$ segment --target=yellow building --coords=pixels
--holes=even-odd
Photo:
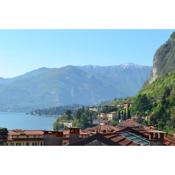
[[[117,113],[115,112],[110,112],[112,113],[108,113],[107,116],[107,120],[109,121],[113,120],[117,118]]]
[[[112,112],[110,113],[100,113],[98,116],[98,118],[106,121],[110,121],[116,119],[117,117],[117,112]]]

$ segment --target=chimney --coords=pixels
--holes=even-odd
[[[163,145],[164,144],[164,140],[165,132],[161,131],[150,131],[149,136],[150,145],[154,146],[155,145]]]
[[[79,140],[80,136],[80,129],[78,128],[70,128],[69,142],[69,143],[73,143]]]
[[[44,145],[52,146],[61,145],[63,144],[63,132],[61,131],[44,131]]]

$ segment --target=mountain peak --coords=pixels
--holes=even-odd
[[[170,39],[174,41],[175,41],[175,32],[174,32],[170,35]]]
[[[136,68],[140,67],[144,67],[146,66],[136,64],[134,63],[124,63],[126,64],[121,64],[118,66],[125,68],[135,67]]]
[[[34,70],[29,72],[29,73],[32,72],[42,72],[50,70],[51,68],[44,67],[40,67],[40,68]]]
[[[151,83],[158,78],[167,73],[174,71],[175,65],[175,32],[173,32],[167,42],[164,43],[156,52],[154,56],[153,66],[152,75],[150,80],[150,84]]]

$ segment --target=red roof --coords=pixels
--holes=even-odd
[[[123,121],[118,125],[121,127],[141,127],[142,125],[138,123],[133,119],[128,119]]]
[[[63,133],[64,137],[66,135],[70,135],[70,130],[64,130]],[[80,130],[80,135],[90,135],[84,130]]]
[[[38,142],[43,141],[43,138],[30,138],[24,139],[17,138],[13,139],[9,139],[6,141],[14,143],[12,142],[33,142],[40,141]]]
[[[36,135],[34,136],[39,135],[44,135],[44,131],[40,130],[9,130],[8,133],[9,136],[15,136],[24,135],[31,136]]]
[[[175,146],[175,138],[174,138],[170,136],[165,136],[164,139],[164,144],[167,146]]]
[[[92,133],[92,132],[95,133],[113,133],[121,130],[122,129],[114,126],[113,126],[105,124],[106,125],[100,125],[90,128],[88,128],[84,130],[85,132]]]
[[[124,138],[121,134],[120,136],[120,132],[116,133],[110,134],[104,134],[105,137],[111,140],[117,144],[119,145],[126,146],[133,146],[138,145],[140,144],[134,143],[134,142],[130,140],[125,137]]]
[[[137,144],[130,140],[122,136],[118,133],[113,133],[107,134],[97,133],[94,135],[89,137],[76,142],[69,144],[72,145],[88,145],[90,144],[91,146],[91,142],[94,142],[92,141],[97,140],[105,145],[127,146],[137,146],[140,144]]]

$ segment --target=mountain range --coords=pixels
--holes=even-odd
[[[113,66],[94,66],[90,65],[84,66],[67,66],[59,68],[46,68],[44,67],[24,74],[16,77],[7,79],[3,78],[0,78],[0,111],[25,111],[27,112],[35,109],[46,108],[63,105],[70,105],[74,104],[87,105],[92,105],[97,103],[115,98],[127,97],[136,95],[150,75],[152,68],[149,66],[142,66],[130,63],[128,64],[119,65]]]

